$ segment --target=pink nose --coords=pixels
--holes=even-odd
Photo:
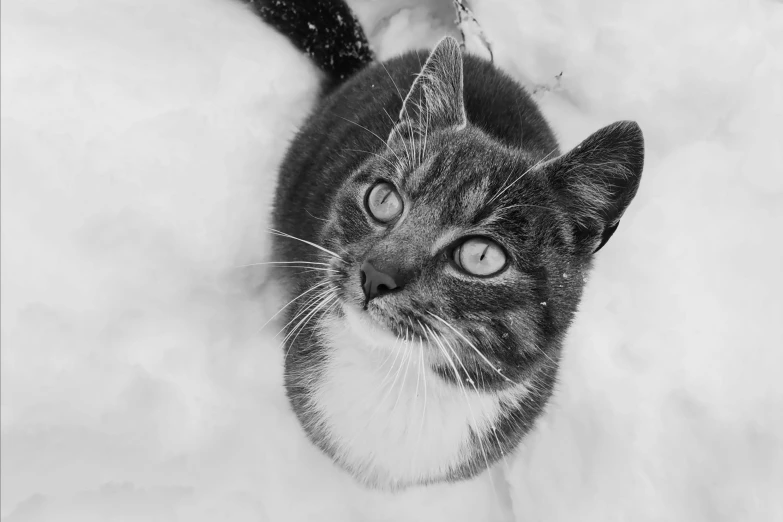
[[[388,292],[400,288],[393,276],[376,269],[370,261],[365,261],[361,267],[361,282],[365,297],[365,309],[371,299]]]

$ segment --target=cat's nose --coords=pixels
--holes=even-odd
[[[365,309],[370,300],[378,296],[393,290],[401,289],[402,285],[396,280],[394,276],[376,268],[370,261],[366,260],[361,267],[361,282],[365,297]]]

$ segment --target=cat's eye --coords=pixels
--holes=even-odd
[[[366,201],[367,208],[371,216],[382,222],[388,222],[393,220],[401,214],[403,206],[401,198],[395,189],[391,184],[384,182],[380,182],[372,187],[369,192]]]
[[[453,258],[456,265],[467,273],[478,276],[490,276],[502,270],[506,265],[506,256],[504,250],[496,243],[488,238],[480,237],[475,237],[467,240],[457,247],[453,253]]]

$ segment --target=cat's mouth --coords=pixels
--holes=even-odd
[[[348,324],[358,330],[366,332],[375,342],[386,337],[390,340],[396,341],[398,340],[419,341],[424,339],[423,326],[419,322],[418,326],[415,320],[406,317],[401,319],[395,318],[401,314],[375,302],[370,302],[366,308],[347,302],[343,302],[343,307]]]

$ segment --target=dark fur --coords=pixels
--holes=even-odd
[[[299,49],[310,57],[326,74],[325,88],[330,88],[354,74],[373,61],[374,57],[363,31],[350,8],[341,0],[243,0],[253,7],[262,19],[290,38]]]
[[[643,138],[636,123],[622,121],[597,132],[573,150],[561,156],[554,136],[534,102],[517,83],[487,61],[467,55],[462,58],[464,77],[463,97],[468,126],[460,131],[437,119],[429,125],[426,152],[422,151],[423,128],[414,105],[407,106],[416,116],[398,121],[403,102],[429,54],[423,50],[364,67],[320,101],[290,147],[280,173],[274,211],[274,228],[338,252],[345,260],[340,263],[312,247],[292,239],[276,238],[275,247],[278,260],[331,261],[339,273],[323,276],[318,272],[286,271],[292,295],[297,295],[328,276],[342,301],[362,305],[359,266],[368,257],[414,275],[405,289],[373,300],[370,305],[398,335],[404,329],[424,338],[419,322],[445,334],[449,331],[428,313],[436,313],[458,327],[492,363],[492,369],[464,345],[457,347],[467,371],[460,369],[460,378],[472,380],[479,390],[501,390],[511,382],[526,382],[534,390],[525,400],[505,409],[496,436],[482,437],[491,463],[513,450],[543,410],[554,385],[562,341],[576,311],[593,253],[611,234],[637,190],[643,163]],[[318,321],[309,321],[287,346],[286,383],[289,399],[308,435],[327,455],[337,456],[327,430],[308,410],[310,385],[306,379],[317,379],[329,346],[322,345],[313,331]],[[454,242],[433,255],[430,250],[436,238],[447,229],[461,230],[461,237],[476,235],[491,237],[505,249],[510,263],[499,277],[480,278],[457,273],[450,258]],[[404,196],[411,213],[402,222],[384,227],[367,215],[363,196],[377,179],[392,182]],[[472,476],[487,468],[483,456],[475,456],[437,480],[455,480]],[[424,156],[400,173],[389,167],[413,147]],[[446,365],[434,371],[457,387],[454,373]],[[305,310],[308,300],[302,299],[290,307],[288,319]],[[472,194],[484,194],[480,205]]]

